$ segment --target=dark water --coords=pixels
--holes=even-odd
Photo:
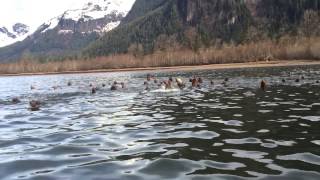
[[[0,179],[86,179],[129,179],[137,180],[170,179],[195,180],[220,179],[320,179],[320,85],[315,82],[320,79],[320,66],[311,67],[267,68],[210,71],[176,72],[159,72],[154,74],[161,80],[171,76],[180,76],[186,80],[193,75],[199,75],[206,79],[203,89],[198,89],[169,92],[144,92],[143,84],[146,73],[118,73],[42,76],[26,77],[0,77]],[[109,89],[109,84],[115,80],[127,82],[127,88],[113,93]],[[28,102],[33,99],[41,100],[43,104],[40,111],[32,112],[28,110]],[[102,88],[94,95],[90,94],[89,83],[96,85],[107,84],[107,88]],[[265,93],[258,88],[261,79],[267,80],[269,86]],[[21,103],[11,104],[12,97],[20,97]],[[231,79],[226,86],[220,84],[226,76]],[[208,78],[216,81],[214,86],[209,85]],[[297,77],[306,77],[298,83],[294,82]],[[36,86],[36,90],[30,91],[30,85]],[[54,91],[51,86],[62,86]],[[68,81],[74,84],[70,87],[66,86]],[[285,83],[280,82],[282,78],[286,79]]]

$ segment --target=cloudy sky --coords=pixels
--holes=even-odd
[[[80,4],[84,4],[87,0],[1,0],[0,13],[0,26],[6,26],[11,25],[17,22],[21,22],[30,26],[33,28],[37,27],[46,21],[58,15],[62,14],[65,10],[69,8],[74,7]]]

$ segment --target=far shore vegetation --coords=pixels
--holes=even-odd
[[[188,49],[182,49],[168,48],[165,50],[158,50],[151,54],[145,55],[135,49],[133,50],[129,50],[127,54],[120,54],[94,58],[88,59],[73,59],[61,61],[55,61],[45,62],[29,59],[23,59],[14,63],[0,64],[0,74],[36,73],[50,73],[72,71],[83,71],[107,69],[139,68],[156,67],[186,66],[195,65],[221,64],[226,63],[239,63],[278,60],[320,60],[320,37],[283,37],[276,41],[269,40],[236,45],[230,44],[223,44],[220,46],[205,48],[200,48],[196,50]]]

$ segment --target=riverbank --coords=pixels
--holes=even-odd
[[[5,75],[32,75],[55,74],[86,73],[126,71],[164,70],[181,70],[185,69],[206,68],[212,69],[219,68],[229,68],[263,66],[273,66],[313,64],[320,60],[320,38],[290,38],[280,40],[277,42],[269,40],[254,43],[254,42],[236,45],[224,45],[220,47],[214,47],[202,48],[197,51],[189,49],[184,49],[156,51],[150,54],[142,54],[128,53],[97,57],[78,57],[74,59],[67,59],[59,61],[49,60],[41,60],[24,58],[16,62],[0,64],[0,74]]]
[[[0,78],[2,76],[24,76],[41,75],[45,75],[68,74],[74,74],[95,73],[118,72],[142,71],[178,71],[201,70],[210,70],[227,69],[250,68],[274,67],[291,66],[303,66],[320,65],[320,61],[318,60],[279,60],[275,61],[262,61],[243,63],[238,63],[216,64],[204,65],[186,66],[182,66],[160,67],[155,67],[135,68],[131,68],[109,69],[90,70],[86,71],[70,71],[58,72],[36,73],[29,73],[7,74],[0,74]]]

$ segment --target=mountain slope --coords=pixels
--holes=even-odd
[[[136,0],[132,8],[132,9],[123,20],[122,22],[123,24],[131,22],[133,20],[146,15],[149,12],[154,10],[159,7],[163,5],[167,0]]]
[[[319,13],[320,0],[218,0],[214,1],[210,0],[175,0],[157,1],[157,3],[148,3],[144,0],[137,0],[132,9],[121,26],[107,34],[95,42],[85,49],[84,54],[91,57],[100,56],[116,53],[122,53],[133,52],[146,54],[160,49],[172,49],[184,47],[191,48],[195,50],[204,46],[218,46],[224,43],[233,43],[237,44],[249,41],[259,40],[265,38],[277,38],[286,35],[298,35],[299,27],[303,20],[305,13],[311,10]]]
[[[23,41],[0,49],[0,61],[7,61],[24,58],[33,59],[35,58],[46,61],[52,59],[58,59],[77,56],[79,50],[85,47],[91,42],[96,40],[105,33],[113,29],[119,25],[122,20],[130,10],[134,0],[89,0],[86,4],[67,11],[43,24],[31,35]]]

